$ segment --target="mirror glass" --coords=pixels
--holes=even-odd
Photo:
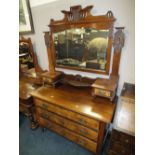
[[[105,70],[106,59],[107,51],[108,40],[109,30],[99,30],[92,28],[72,28],[74,29],[70,29],[56,33],[54,35],[54,42],[56,57],[56,64],[59,66],[63,66],[76,67],[86,69],[90,69]]]
[[[19,59],[21,67],[22,68],[26,68],[30,69],[34,67],[34,65],[30,50],[29,45],[29,44],[24,42],[20,42],[19,47]]]

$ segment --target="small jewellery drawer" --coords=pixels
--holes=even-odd
[[[88,139],[73,132],[69,131],[69,130],[62,127],[58,125],[47,120],[40,117],[38,119],[39,124],[42,126],[52,130],[65,137],[72,141],[73,141],[78,144],[84,147],[93,152],[96,152],[97,143],[94,142]]]
[[[44,109],[52,112],[64,117],[79,123],[80,124],[81,124],[87,127],[98,131],[99,129],[99,121],[95,120],[79,114],[75,112],[70,111],[54,105],[49,103],[47,103],[43,101],[38,99],[34,99],[34,101],[36,105],[37,106],[38,106]]]
[[[64,118],[58,115],[51,112],[49,112],[45,110],[38,107],[37,109],[36,107],[36,113],[43,118],[47,119],[66,128],[70,129],[70,130],[86,137],[92,140],[97,141],[98,135],[98,133],[97,132],[93,130],[83,126],[70,120]]]
[[[125,134],[121,132],[119,132],[115,130],[113,130],[112,133],[111,140],[113,141],[117,141],[121,143],[126,146],[129,146],[130,148],[130,145],[134,145],[135,143],[135,138],[133,136]]]

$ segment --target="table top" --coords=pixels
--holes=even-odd
[[[118,102],[114,119],[113,128],[115,129],[123,132],[134,136],[135,134],[135,90],[135,86],[127,83],[125,83],[123,88],[122,91],[121,95]]]
[[[64,84],[56,88],[47,87],[43,86],[32,92],[31,93],[32,96],[42,100],[47,101],[47,102],[61,107],[67,109],[81,114],[107,123],[110,123],[112,119],[115,108],[115,103],[112,103],[109,99],[103,98],[98,97],[94,98],[91,96],[91,88],[78,88]]]
[[[21,99],[25,99],[25,100],[30,98],[31,97],[30,92],[34,91],[37,87],[33,85],[35,84],[30,83],[29,84],[25,78],[23,78],[19,80],[19,98]]]

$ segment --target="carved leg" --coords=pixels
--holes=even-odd
[[[38,128],[38,123],[35,121],[32,108],[33,107],[29,108],[29,112],[28,117],[30,121],[30,127],[33,131],[34,130]]]
[[[29,117],[30,123],[30,127],[33,131],[34,130],[38,128],[38,124],[37,121],[36,123],[32,114],[29,114],[28,119]]]
[[[46,131],[46,128],[42,127],[41,126],[41,131],[44,132]]]

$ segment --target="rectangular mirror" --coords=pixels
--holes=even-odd
[[[74,28],[70,29],[67,29],[67,30],[56,33],[54,33],[54,44],[56,56],[56,65],[59,66],[74,67],[82,69],[88,69],[105,71],[105,66],[107,62],[106,60],[108,43],[109,30],[100,30],[93,28]]]

